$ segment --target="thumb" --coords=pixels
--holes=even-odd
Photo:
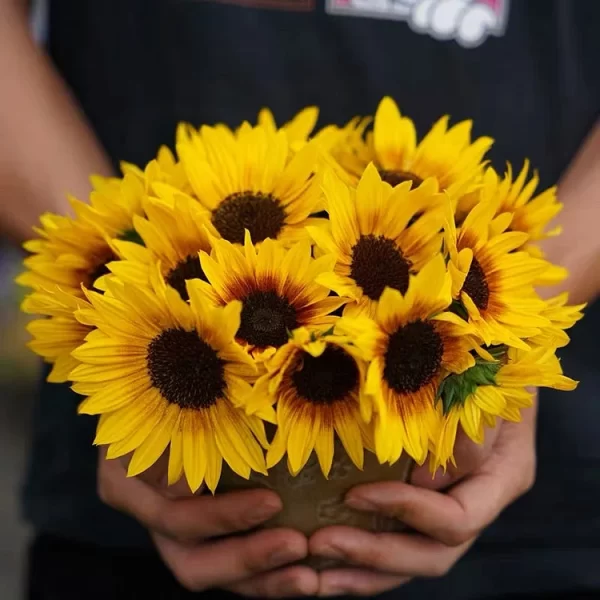
[[[472,441],[460,427],[457,433],[454,450],[454,455],[456,466],[449,464],[446,472],[440,467],[433,476],[427,463],[416,467],[413,471],[411,477],[411,484],[420,487],[435,490],[446,489],[467,475],[475,471],[487,460],[498,437],[502,424],[500,421],[497,426],[491,429],[486,429],[483,444],[478,444]]]

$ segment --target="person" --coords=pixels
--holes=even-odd
[[[103,0],[54,0],[49,5],[49,35],[46,52],[36,46],[29,31],[26,0],[0,0],[0,224],[15,241],[29,238],[41,212],[67,212],[66,192],[86,198],[90,173],[111,175],[120,159],[144,165],[163,142],[171,140],[176,122],[239,124],[267,104],[281,121],[306,105],[319,105],[323,122],[343,123],[356,114],[371,114],[381,96],[392,95],[423,133],[438,116],[449,113],[455,121],[472,118],[477,132],[497,139],[489,156],[499,170],[507,159],[517,166],[529,156],[545,187],[560,179],[563,236],[545,244],[548,257],[572,270],[566,285],[574,302],[594,300],[600,285],[597,189],[600,185],[600,79],[597,74],[599,5],[595,0],[530,2],[433,0],[375,2],[344,0]],[[540,396],[538,416],[530,409],[520,424],[503,424],[483,448],[465,447],[460,471],[432,483],[418,470],[412,484],[390,483],[355,489],[348,497],[355,505],[396,515],[420,534],[371,534],[342,527],[322,530],[309,539],[291,530],[254,531],[254,527],[279,510],[281,501],[267,490],[175,499],[144,480],[126,479],[118,461],[104,461],[92,444],[95,420],[75,414],[79,398],[65,386],[42,384],[37,402],[30,464],[24,491],[24,512],[36,535],[31,547],[27,577],[29,600],[112,598],[191,598],[204,591],[210,599],[237,594],[258,597],[361,595],[387,598],[465,600],[486,598],[585,597],[600,593],[600,444],[595,425],[600,418],[596,392],[599,383],[594,353],[600,312],[590,304],[583,325],[575,328],[562,362],[567,373],[582,383],[568,398],[544,391]],[[349,558],[355,568],[316,572],[293,563],[311,554]]]

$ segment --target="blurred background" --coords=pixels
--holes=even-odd
[[[25,292],[14,283],[14,278],[18,274],[23,256],[20,250],[9,242],[0,240],[0,457],[0,575],[0,599],[13,600],[20,597],[21,584],[28,532],[20,516],[18,499],[25,466],[33,395],[39,375],[40,362],[25,346],[28,336],[25,327],[28,317],[19,311],[19,304]]]
[[[25,347],[29,336],[25,329],[28,317],[18,310],[25,291],[13,282],[20,269],[24,254],[16,245],[0,238],[0,485],[0,600],[13,600],[21,597],[22,581],[29,532],[21,517],[19,505],[19,496],[26,465],[33,396],[40,374],[40,363],[37,357]],[[45,0],[33,0],[31,16],[31,26],[36,38],[41,44],[45,38],[47,8]]]

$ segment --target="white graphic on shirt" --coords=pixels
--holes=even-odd
[[[350,16],[362,16],[406,21],[415,32],[426,34],[440,40],[455,39],[462,47],[473,48],[483,43],[490,35],[499,36],[503,35],[507,21],[509,0],[328,0],[327,11],[332,14],[344,14]]]

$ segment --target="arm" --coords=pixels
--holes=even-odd
[[[503,509],[531,488],[534,482],[536,461],[535,442],[537,403],[536,398],[532,407],[522,411],[522,421],[518,423],[505,422],[486,432],[484,445],[478,447],[463,434],[457,437],[455,453],[459,467],[431,479],[426,466],[414,470],[410,484],[395,482],[369,484],[357,487],[346,496],[346,503],[354,508],[396,517],[419,534],[374,534],[345,527],[331,527],[315,533],[308,543],[311,554],[344,561],[352,565],[352,569],[341,568],[322,572],[319,591],[323,595],[343,594],[375,595],[404,584],[414,577],[437,577],[445,575],[473,544],[481,531],[496,519]],[[541,245],[549,260],[569,269],[570,277],[555,288],[542,288],[543,295],[549,297],[568,290],[570,303],[593,301],[600,292],[600,237],[596,229],[600,214],[600,122],[598,122],[579,151],[558,186],[559,197],[566,207],[556,220],[563,228],[563,235],[545,240]],[[444,495],[435,490],[449,490]]]
[[[0,97],[0,229],[13,239],[20,241],[31,237],[31,229],[43,212],[66,213],[69,208],[66,198],[68,192],[84,200],[90,191],[89,174],[111,174],[110,163],[72,96],[45,54],[37,47],[30,34],[25,0],[0,0],[0,79],[2,86]]]
[[[560,182],[558,188],[559,199],[566,205],[556,220],[563,228],[562,235],[545,240],[541,245],[549,260],[567,268],[571,274],[559,287],[544,291],[544,295],[553,295],[559,292],[569,291],[569,303],[592,302],[600,292],[600,238],[598,234],[597,225],[600,219],[600,120],[593,129]]]
[[[31,227],[45,211],[64,213],[68,211],[67,192],[85,200],[90,190],[89,174],[111,174],[110,163],[73,98],[47,58],[30,37],[25,0],[0,0],[0,227],[17,241],[31,237]],[[224,585],[240,593],[263,597],[282,597],[314,592],[316,588],[316,574],[305,567],[286,567],[289,563],[307,556],[307,540],[299,533],[289,530],[271,530],[235,537],[229,540],[210,540],[227,533],[236,533],[258,525],[280,510],[281,502],[273,492],[260,490],[224,495],[172,499],[173,490],[134,478],[128,478],[120,461],[106,461],[101,451],[98,472],[98,491],[102,500],[116,509],[130,514],[148,528],[164,561],[183,585],[195,591]]]

